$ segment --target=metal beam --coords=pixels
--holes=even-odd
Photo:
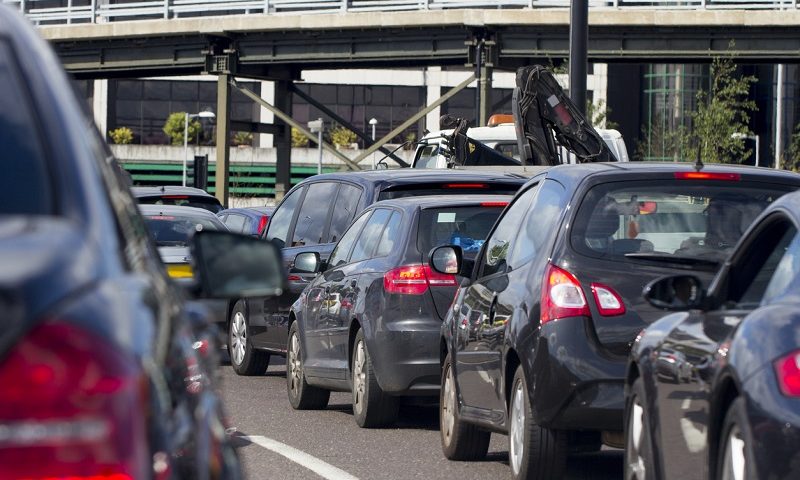
[[[458,85],[454,87],[440,97],[435,101],[408,119],[374,144],[368,148],[353,160],[356,164],[362,161],[377,150],[379,146],[386,143],[418,120],[466,87],[476,79],[474,73]]]
[[[215,188],[215,195],[223,205],[228,206],[229,178],[230,130],[230,104],[231,97],[230,80],[231,76],[227,74],[219,74],[217,82],[217,114],[216,157]]]
[[[348,129],[352,131],[365,142],[366,146],[371,146],[376,142],[369,136],[346,120],[324,105],[292,84],[290,90],[327,115]],[[378,149],[402,167],[409,167],[409,164],[398,157],[382,145]]]
[[[291,118],[291,117],[267,102],[262,98],[248,89],[237,84],[233,78],[229,81],[236,89],[257,103],[271,111],[276,116],[286,123],[295,128],[306,136],[315,143],[318,143],[317,136],[306,129],[303,125]],[[361,170],[357,163],[351,160],[346,156],[341,153],[328,143],[323,142],[322,147],[344,162],[351,170]]]

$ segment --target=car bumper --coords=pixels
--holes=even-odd
[[[546,323],[533,337],[534,346],[523,360],[527,364],[526,372],[534,422],[550,428],[574,430],[602,430],[623,431],[625,357],[608,354],[590,340],[592,329],[587,317],[571,317]]]
[[[372,342],[367,342],[379,385],[384,391],[396,395],[438,395],[440,386],[441,368],[439,358],[439,347],[441,323],[436,319],[415,319],[386,323],[386,328],[375,333]]]

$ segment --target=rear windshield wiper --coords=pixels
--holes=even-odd
[[[686,257],[654,253],[640,253],[639,252],[625,254],[625,257],[630,258],[649,260],[653,261],[675,263],[689,265],[700,265],[712,267],[717,267],[720,265],[721,261],[692,257]]]

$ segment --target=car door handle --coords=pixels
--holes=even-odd
[[[350,287],[354,289],[355,288],[357,287],[357,282],[356,280],[352,280],[350,283]]]

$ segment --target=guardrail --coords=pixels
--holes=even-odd
[[[103,23],[129,20],[182,18],[215,15],[260,14],[278,15],[361,12],[385,12],[476,8],[485,9],[569,8],[570,0],[312,0],[153,0],[149,1],[129,0],[1,0],[5,3],[17,6],[33,23],[40,24]],[[590,8],[646,9],[797,9],[800,0],[589,0]]]

